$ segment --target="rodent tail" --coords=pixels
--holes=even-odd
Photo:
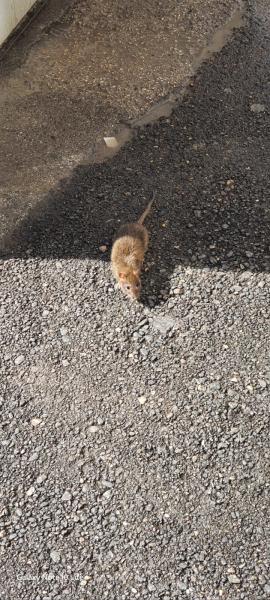
[[[144,221],[150,212],[151,208],[155,198],[155,191],[151,200],[148,204],[146,208],[141,216],[138,220],[137,222],[142,225],[144,222]]]

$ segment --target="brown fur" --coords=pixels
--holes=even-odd
[[[144,220],[149,213],[153,200],[149,204],[137,223],[132,223],[121,226],[114,240],[111,255],[111,264],[113,273],[123,292],[127,294],[130,298],[138,300],[140,295],[141,287],[140,275],[143,264],[145,253],[148,247],[149,237],[148,232],[143,223]]]

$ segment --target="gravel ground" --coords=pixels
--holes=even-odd
[[[229,45],[197,74],[181,104],[170,118],[138,131],[136,136],[114,159],[101,165],[81,166],[22,223],[1,266],[1,348],[2,352],[0,545],[1,549],[1,595],[12,600],[116,599],[266,600],[270,594],[269,551],[269,346],[269,172],[270,138],[269,75],[270,27],[262,1],[259,13],[251,15],[249,24],[233,38]],[[123,298],[111,280],[107,253],[98,248],[109,243],[119,219],[130,219],[139,214],[153,189],[157,190],[156,206],[148,222],[151,236],[141,304],[131,304]]]

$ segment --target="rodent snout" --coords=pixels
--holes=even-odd
[[[131,283],[127,282],[122,284],[122,286],[121,286],[126,295],[130,297],[131,299],[135,299],[138,300],[140,296],[141,290],[141,284],[139,280],[135,283]]]

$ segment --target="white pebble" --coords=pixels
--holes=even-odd
[[[34,427],[38,426],[41,422],[41,420],[42,419],[35,417],[31,419],[31,425]]]
[[[37,484],[41,484],[46,478],[47,477],[43,474],[39,476],[38,476],[36,480]]]
[[[19,356],[15,358],[15,363],[17,366],[21,364],[24,360],[24,356],[22,355]]]
[[[111,490],[106,490],[103,495],[104,498],[109,499],[111,496]]]
[[[238,575],[233,574],[229,574],[228,577],[228,581],[233,584],[238,584],[240,583],[240,579],[236,576]]]
[[[144,396],[140,396],[138,399],[140,404],[143,405],[146,403],[146,397]]]
[[[50,556],[53,562],[58,563],[60,560],[60,553],[57,551],[52,550],[50,553]]]
[[[107,147],[110,148],[117,148],[119,144],[118,143],[117,139],[114,137],[104,137],[104,141]]]
[[[63,495],[62,496],[62,501],[70,501],[72,499],[72,495],[69,491],[65,491]]]
[[[60,330],[61,335],[63,336],[67,335],[68,331],[69,330],[65,327],[61,327]]]

